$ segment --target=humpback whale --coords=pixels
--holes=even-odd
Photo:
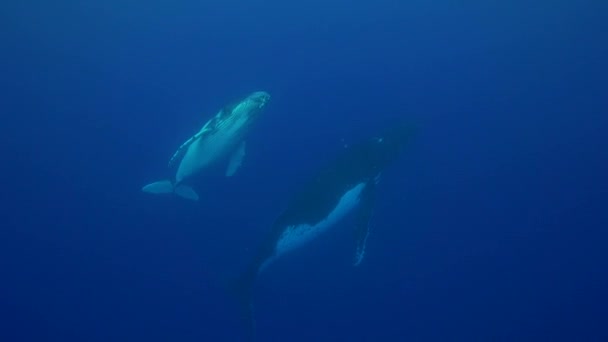
[[[239,300],[243,311],[242,316],[246,323],[248,339],[253,339],[254,331],[252,300],[254,284],[259,274],[275,260],[306,245],[311,241],[323,235],[324,232],[335,227],[340,220],[351,213],[355,214],[355,240],[353,265],[358,266],[365,257],[367,239],[370,231],[369,224],[374,205],[374,194],[381,172],[395,160],[404,146],[410,139],[414,129],[411,125],[400,122],[379,136],[344,148],[343,152],[316,174],[298,193],[293,196],[282,213],[276,218],[266,238],[262,243],[250,264],[233,285],[232,290]]]
[[[191,178],[216,161],[232,153],[225,176],[232,176],[240,166],[245,153],[245,143],[244,138],[252,124],[269,101],[270,95],[263,91],[257,91],[249,95],[240,101],[224,107],[194,135],[181,145],[171,158],[169,162],[169,168],[176,168],[176,174],[172,180],[162,180],[143,186],[142,191],[155,194],[164,193],[174,193],[186,199],[198,200],[198,194],[187,183]]]

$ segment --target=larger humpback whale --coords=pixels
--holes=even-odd
[[[229,105],[222,109],[200,129],[201,130],[181,145],[171,158],[169,162],[169,168],[177,166],[175,177],[171,180],[158,181],[144,186],[142,190],[148,193],[174,193],[182,197],[193,200],[198,200],[198,195],[187,183],[191,178],[216,161],[232,153],[225,176],[232,176],[241,164],[245,151],[244,137],[270,99],[270,95],[263,91],[258,91],[251,94],[240,101]]]
[[[284,210],[276,219],[268,235],[246,270],[237,280],[233,287],[234,291],[241,303],[248,331],[248,338],[253,340],[253,327],[252,294],[255,281],[259,274],[275,260],[319,237],[326,231],[336,226],[339,221],[350,213],[356,213],[355,236],[355,250],[354,265],[360,265],[365,255],[366,242],[369,234],[369,223],[374,205],[374,197],[376,185],[381,172],[398,157],[403,146],[409,141],[413,131],[412,126],[399,122],[379,136],[345,148],[343,152],[317,174],[293,197]]]

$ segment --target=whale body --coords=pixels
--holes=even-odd
[[[143,187],[142,191],[154,194],[174,193],[186,199],[198,200],[199,196],[193,188],[187,184],[189,180],[217,161],[232,154],[225,176],[232,176],[241,164],[245,153],[245,143],[244,138],[249,130],[269,101],[270,95],[262,90],[253,93],[236,103],[226,106],[211,119],[193,136],[181,145],[171,158],[169,162],[169,168],[176,168],[174,178],[151,183]]]
[[[339,156],[321,170],[293,197],[284,210],[276,219],[266,238],[248,267],[233,285],[233,290],[240,302],[249,340],[253,338],[253,322],[252,295],[254,284],[259,274],[267,269],[273,261],[306,246],[312,241],[323,236],[325,232],[336,227],[343,218],[350,214],[356,214],[354,231],[355,239],[355,250],[353,263],[356,267],[363,261],[366,251],[366,245],[370,231],[369,225],[374,205],[375,191],[381,172],[398,157],[402,148],[409,140],[413,132],[412,125],[399,123],[393,126],[381,135],[355,145],[347,146]]]

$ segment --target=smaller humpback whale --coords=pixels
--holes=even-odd
[[[232,176],[241,164],[245,153],[245,141],[243,140],[249,129],[256,120],[259,114],[269,101],[270,95],[262,90],[251,94],[239,102],[226,106],[204,125],[201,130],[181,145],[171,158],[169,162],[169,168],[177,166],[176,174],[173,180],[165,180],[154,182],[143,187],[142,191],[155,194],[166,193],[174,193],[186,199],[198,200],[198,195],[191,187],[186,184],[191,178],[216,161],[232,153],[225,176]]]
[[[409,141],[413,131],[412,126],[400,122],[385,131],[383,135],[345,148],[343,152],[323,169],[304,186],[302,190],[293,197],[284,210],[276,219],[268,235],[246,270],[231,287],[241,304],[243,318],[247,327],[247,337],[252,340],[254,328],[252,304],[252,295],[254,284],[259,274],[275,260],[319,237],[326,231],[335,227],[340,220],[351,213],[356,213],[354,266],[359,265],[365,256],[366,243],[369,235],[369,222],[373,211],[375,189],[381,172],[398,157],[403,146]]]

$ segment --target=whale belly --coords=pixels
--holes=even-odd
[[[210,165],[214,162],[230,153],[237,145],[245,134],[245,128],[248,127],[246,118],[235,118],[235,120],[226,120],[222,124],[218,124],[214,132],[198,139],[191,144],[179,165],[176,176],[176,184],[199,172]]]
[[[275,256],[279,256],[283,254],[298,248],[313,240],[333,226],[341,219],[353,210],[359,204],[360,196],[367,183],[359,183],[343,194],[334,209],[322,220],[314,225],[306,224],[293,225],[286,228],[280,237],[276,246],[276,252]]]

